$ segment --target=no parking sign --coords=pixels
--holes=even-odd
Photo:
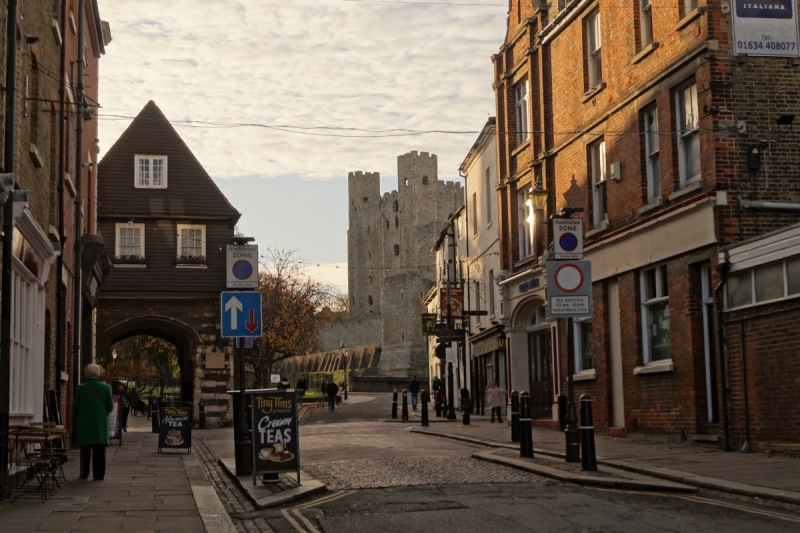
[[[583,239],[582,220],[569,218],[553,218],[554,244],[555,257],[557,260],[568,259],[583,259],[584,254],[583,245]]]

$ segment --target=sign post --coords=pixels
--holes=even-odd
[[[276,474],[296,471],[298,485],[300,481],[300,473],[297,395],[295,391],[266,389],[249,391],[252,419],[251,429],[253,485],[257,485],[257,475],[262,474]]]

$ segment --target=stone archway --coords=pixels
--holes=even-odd
[[[176,349],[179,366],[181,370],[181,400],[194,403],[194,389],[195,363],[198,347],[202,345],[201,337],[191,326],[174,318],[163,316],[142,316],[121,321],[110,328],[98,333],[97,354],[107,357],[111,350],[112,345],[127,338],[139,335],[148,335],[159,338],[174,345]]]

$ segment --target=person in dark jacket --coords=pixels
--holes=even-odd
[[[307,388],[307,381],[305,377],[301,376],[297,381],[295,387],[297,394],[299,402],[302,402],[305,392]]]
[[[412,411],[416,411],[419,397],[420,385],[417,379],[416,375],[413,375],[411,380],[408,385],[408,390],[411,394],[412,406]]]
[[[77,387],[73,402],[73,410],[77,427],[77,435],[76,444],[81,450],[80,478],[84,480],[88,478],[90,465],[92,466],[93,480],[104,480],[106,458],[105,454],[109,441],[109,430],[108,417],[114,406],[110,387],[106,384],[99,381],[102,370],[100,366],[95,364],[90,364],[85,367],[86,382]]]
[[[328,383],[326,391],[328,396],[329,410],[333,413],[336,400],[336,395],[338,394],[339,388],[332,379]]]

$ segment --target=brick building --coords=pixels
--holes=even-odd
[[[0,402],[0,438],[5,439],[6,422],[14,433],[16,427],[46,420],[61,423],[72,429],[71,410],[72,389],[83,375],[73,362],[74,287],[77,281],[85,315],[80,337],[84,340],[79,356],[86,362],[93,360],[94,308],[92,288],[103,282],[108,266],[94,251],[102,250],[103,242],[96,235],[97,142],[98,64],[111,40],[109,24],[101,20],[97,1],[86,0],[84,13],[79,13],[77,2],[35,1],[20,3],[17,10],[14,100],[13,133],[0,124],[7,143],[13,140],[15,189],[27,191],[27,201],[16,202],[11,284],[1,292],[12,295],[10,349],[9,360],[0,359],[4,369],[0,376],[9,375],[8,403]],[[0,63],[5,74],[8,60],[8,10],[0,12]],[[84,226],[80,235],[76,235],[75,219],[77,184],[81,184]],[[80,237],[84,253],[79,259],[85,274],[76,281],[74,245]],[[83,87],[87,105],[81,113],[77,62],[83,58]],[[79,120],[82,127],[81,143],[77,143]],[[81,31],[85,45],[79,52]],[[5,471],[5,454],[0,459]]]
[[[701,6],[690,0],[667,5],[642,1],[623,6],[608,0],[577,0],[550,4],[524,0],[509,3],[507,39],[494,58],[498,127],[498,180],[501,222],[503,321],[506,326],[511,388],[530,390],[541,425],[553,425],[555,398],[565,390],[567,378],[566,319],[548,320],[545,311],[546,246],[553,232],[543,221],[567,207],[582,208],[586,259],[593,262],[594,317],[575,322],[574,355],[576,394],[588,393],[595,399],[595,423],[615,434],[656,434],[675,441],[719,442],[733,449],[749,439],[753,446],[786,445],[800,440],[797,410],[785,399],[800,378],[797,349],[784,317],[796,316],[794,237],[800,187],[791,179],[800,157],[791,147],[799,140],[789,124],[800,103],[796,91],[800,76],[798,57],[761,57],[743,41],[734,42],[732,30],[741,38],[744,26],[732,26],[738,6],[715,0]],[[535,210],[530,192],[538,180],[549,194],[544,211]],[[777,404],[786,408],[777,415],[770,412]]]

